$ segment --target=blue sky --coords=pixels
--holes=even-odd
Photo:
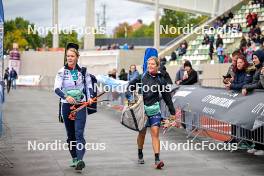
[[[102,12],[102,4],[106,3],[107,31],[108,34],[112,32],[113,28],[122,22],[126,21],[131,24],[137,21],[137,19],[142,19],[144,23],[149,24],[154,18],[154,7],[125,0],[95,0],[95,9],[96,13]],[[45,27],[50,27],[52,23],[51,17],[52,11],[52,0],[3,0],[4,7],[5,19],[13,19],[16,17],[20,16],[34,23],[38,26]],[[84,26],[85,22],[85,4],[86,0],[59,0],[59,26],[67,27],[71,25]]]

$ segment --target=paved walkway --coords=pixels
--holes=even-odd
[[[120,115],[112,110],[108,109],[100,108],[98,113],[88,117],[85,134],[87,143],[105,143],[106,150],[102,151],[87,151],[85,156],[86,168],[81,174],[75,172],[74,169],[68,167],[70,156],[68,151],[54,151],[50,150],[46,151],[27,151],[28,141],[47,142],[53,142],[56,140],[66,141],[64,125],[59,123],[57,119],[58,103],[57,97],[51,92],[28,89],[18,89],[7,96],[4,108],[4,121],[7,126],[6,135],[6,146],[13,146],[13,148],[0,147],[0,151],[9,160],[14,163],[14,168],[0,166],[0,176],[57,176],[64,175],[68,176],[75,175],[104,176],[104,175],[111,176],[123,175],[130,176],[138,175],[153,176],[183,176],[187,175],[204,176],[210,175],[217,176],[227,175],[232,176],[243,175],[247,176],[264,175],[264,157],[258,157],[250,155],[244,152],[210,151],[161,151],[161,158],[165,160],[166,167],[162,170],[157,170],[153,169],[153,156],[151,144],[150,135],[147,135],[144,153],[146,165],[137,165],[136,133],[122,126],[119,122]],[[179,129],[174,129],[165,135],[161,135],[161,141],[172,143],[186,142],[185,134]],[[3,145],[3,138],[0,141]],[[0,162],[4,163],[3,158]]]

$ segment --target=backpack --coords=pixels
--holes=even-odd
[[[91,97],[89,98],[93,98],[97,96],[97,87],[96,89],[97,80],[95,76],[91,74],[90,74],[92,85],[92,87],[95,89],[89,89],[88,92],[89,90]],[[87,71],[86,67],[82,67],[81,70],[82,78],[84,86],[83,92],[85,96],[87,102],[87,99],[88,101],[86,86],[86,79],[85,81],[86,69]],[[88,109],[87,107],[87,114],[89,115],[97,112],[97,103],[93,103]],[[59,122],[63,123],[64,122],[61,111],[61,107],[62,105],[60,100],[59,105],[59,114],[58,116]]]

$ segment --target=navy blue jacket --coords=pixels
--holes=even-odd
[[[230,89],[233,90],[239,91],[242,90],[243,86],[250,83],[251,81],[252,83],[252,75],[248,73],[245,71],[237,71],[235,74],[233,82],[231,84]]]

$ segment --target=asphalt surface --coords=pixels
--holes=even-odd
[[[163,170],[157,170],[153,168],[154,161],[150,133],[147,134],[144,151],[145,165],[137,165],[137,152],[136,139],[137,133],[128,129],[120,124],[120,113],[105,107],[100,107],[98,113],[88,116],[85,133],[86,142],[90,144],[89,146],[91,150],[87,151],[84,159],[86,166],[82,173],[76,173],[74,169],[69,167],[70,157],[68,150],[40,150],[28,150],[29,143],[43,144],[58,142],[64,143],[66,140],[66,132],[63,124],[59,123],[57,118],[58,110],[58,99],[52,92],[30,89],[21,88],[11,92],[6,98],[6,102],[4,105],[4,134],[0,141],[0,176],[59,176],[63,175],[67,176],[76,175],[103,176],[101,175],[114,176],[120,175],[132,176],[136,175],[155,176],[173,176],[177,175],[182,176],[205,176],[209,175],[218,176],[227,175],[231,176],[246,175],[244,176],[264,175],[264,157],[260,156],[255,156],[248,154],[244,151],[233,151],[235,152],[213,150],[195,151],[176,150],[172,147],[178,143],[186,142],[186,135],[182,129],[173,129],[164,135],[161,133],[161,140],[164,144],[168,144],[173,148],[162,149],[161,154],[161,159],[165,161],[165,166]]]

